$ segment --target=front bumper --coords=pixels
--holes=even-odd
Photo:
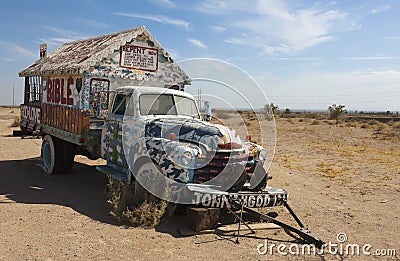
[[[261,191],[256,192],[248,191],[230,192],[220,191],[209,186],[198,184],[187,184],[188,188],[194,195],[192,202],[194,205],[198,205],[204,207],[226,208],[230,208],[235,204],[232,202],[240,202],[244,206],[250,208],[264,208],[268,207],[281,206],[287,201],[288,197],[288,193],[284,190],[277,188],[270,187],[266,187]]]

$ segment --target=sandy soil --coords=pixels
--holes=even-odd
[[[269,185],[286,189],[289,193],[290,203],[299,216],[315,235],[327,242],[338,243],[337,238],[338,233],[345,233],[348,240],[341,245],[349,243],[358,245],[371,244],[371,254],[377,249],[387,250],[396,249],[398,257],[391,257],[334,255],[327,253],[321,256],[309,255],[279,255],[275,248],[273,254],[259,255],[256,248],[267,240],[269,244],[283,244],[289,247],[294,239],[281,229],[257,231],[254,235],[244,231],[239,244],[234,243],[236,238],[234,233],[208,233],[182,237],[177,230],[186,228],[184,217],[173,216],[154,229],[130,228],[119,225],[109,214],[109,209],[104,191],[107,182],[106,177],[96,171],[93,165],[101,164],[76,155],[73,172],[66,175],[44,176],[40,168],[40,139],[23,139],[11,136],[13,117],[19,112],[8,108],[1,108],[0,116],[0,260],[152,260],[156,259],[199,260],[209,259],[244,260],[348,260],[397,259],[400,254],[400,236],[398,231],[400,222],[400,144],[398,138],[381,134],[390,131],[390,126],[381,126],[374,123],[362,128],[360,124],[343,124],[335,125],[328,121],[315,121],[307,119],[277,119],[277,144],[275,157],[269,172],[273,177]],[[289,220],[289,215],[279,208],[279,219]],[[252,122],[245,125],[254,129]]]

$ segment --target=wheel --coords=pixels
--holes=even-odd
[[[56,138],[49,135],[45,135],[43,138],[41,150],[41,157],[43,169],[45,173],[50,175],[59,173],[62,169],[63,155],[60,141]]]
[[[49,135],[45,135],[42,142],[41,154],[42,162],[43,169],[45,173],[50,175],[54,174],[58,174],[70,172],[73,166],[75,151],[74,145],[70,143]]]

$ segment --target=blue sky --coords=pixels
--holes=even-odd
[[[119,31],[144,24],[152,34],[171,54],[178,61],[191,58],[204,57],[223,60],[241,68],[256,80],[268,98],[282,109],[325,109],[333,103],[346,105],[349,110],[361,110],[400,111],[400,2],[393,0],[324,1],[291,0],[209,1],[157,0],[127,1],[105,1],[85,0],[73,1],[37,0],[27,1],[2,1],[0,12],[1,29],[0,40],[0,88],[2,92],[0,104],[12,104],[12,86],[15,85],[16,103],[22,103],[23,80],[18,77],[18,72],[38,59],[39,43],[46,42],[50,52],[66,42]],[[195,95],[200,85],[195,84],[187,89]],[[241,108],[241,103],[235,103],[236,97],[227,95],[227,99]]]

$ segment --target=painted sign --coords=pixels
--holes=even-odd
[[[21,105],[21,118],[29,121],[35,123],[40,123],[40,116],[41,108],[37,107],[34,107],[25,105]]]
[[[233,194],[235,193],[217,195],[215,194],[204,193],[198,192],[194,192],[195,199],[194,197],[191,203],[200,205],[206,207],[213,207],[222,208],[226,207],[231,208],[231,202],[234,201],[241,202],[245,207],[254,208],[269,207],[282,205],[287,199],[287,194],[274,194],[276,195],[268,194]]]
[[[131,45],[125,45],[121,46],[120,55],[120,66],[125,68],[142,70],[149,71],[156,71],[158,67],[158,50],[154,48],[150,48],[146,47]]]
[[[62,78],[58,78],[48,79],[47,86],[47,90],[46,99],[48,103],[62,104],[67,105],[73,105],[73,98],[71,97],[72,93],[72,86],[74,83],[74,79],[71,77],[66,80]]]
[[[58,78],[45,78],[43,85],[44,86],[43,91],[43,97],[44,103],[66,105],[70,107],[78,106],[80,92],[82,85],[82,78],[72,78],[74,77],[62,78],[63,77]]]

